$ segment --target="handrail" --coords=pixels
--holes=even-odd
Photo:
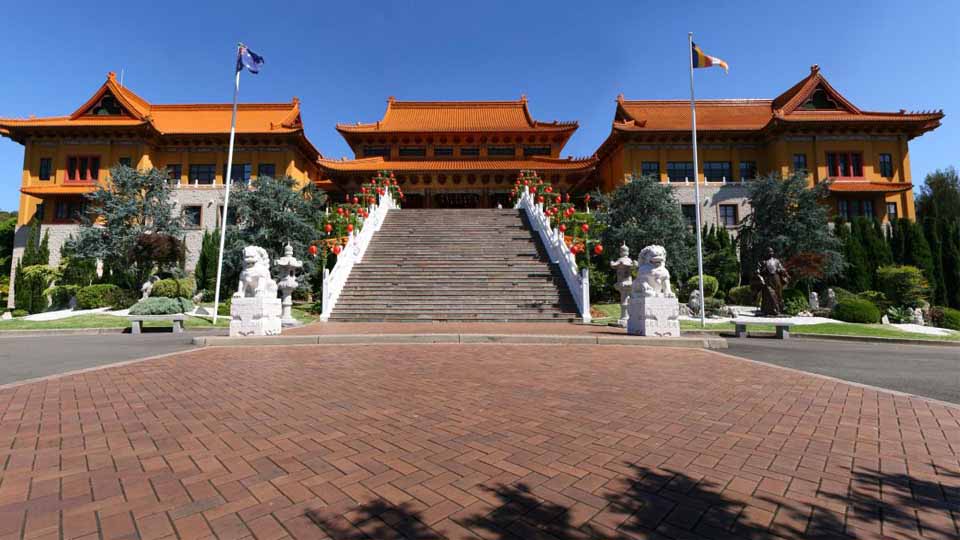
[[[591,322],[589,277],[588,268],[583,268],[578,271],[578,267],[575,256],[566,244],[563,233],[551,227],[550,218],[543,212],[543,205],[536,202],[534,197],[529,191],[529,186],[524,186],[516,207],[525,211],[532,228],[539,233],[542,242],[552,263],[557,264],[580,313],[583,323]]]
[[[361,262],[375,232],[381,228],[388,211],[398,207],[388,190],[380,198],[379,204],[369,206],[369,217],[365,219],[358,233],[349,232],[348,240],[337,259],[333,269],[324,269],[322,287],[322,311],[319,318],[323,322],[328,321],[354,265]]]

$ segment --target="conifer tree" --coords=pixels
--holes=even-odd
[[[837,226],[838,235],[843,243],[843,252],[846,268],[841,282],[846,289],[855,292],[861,292],[870,289],[872,283],[868,257],[854,225],[844,223]]]
[[[946,304],[950,307],[960,309],[960,217],[951,224],[946,227],[946,233],[943,239],[943,269],[942,273],[946,288],[945,294]]]
[[[947,289],[943,271],[943,243],[941,240],[940,233],[941,221],[927,218],[921,226],[931,251],[931,262],[932,260],[931,273],[927,275],[931,288],[931,301],[936,305],[946,305],[947,301]]]

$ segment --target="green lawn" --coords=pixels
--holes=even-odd
[[[41,330],[86,329],[101,329],[124,328],[129,327],[129,322],[126,317],[101,314],[86,314],[50,321],[30,321],[19,319],[0,321],[0,331]],[[214,328],[212,321],[198,317],[188,317],[185,321],[185,329],[197,329]],[[294,317],[305,324],[317,320],[316,316],[294,306],[293,311]],[[171,322],[146,322],[143,327],[171,327]],[[216,327],[225,328],[229,326],[229,319],[221,316],[218,320]]]
[[[863,337],[906,338],[910,339],[960,341],[960,333],[955,332],[947,336],[939,336],[902,331],[893,327],[877,324],[838,323],[840,322],[805,325],[796,325],[791,328],[791,333],[799,334],[837,335]],[[605,317],[593,319],[593,323],[603,325],[616,321],[619,316],[619,304],[598,304],[592,306],[594,313],[600,312]],[[729,322],[707,322],[705,329],[713,331],[734,331],[734,325]],[[700,322],[684,320],[681,323],[681,329],[690,331],[701,330]],[[763,331],[774,332],[775,328],[771,325],[758,325],[747,328],[751,331]]]

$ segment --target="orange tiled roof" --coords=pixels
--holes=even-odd
[[[809,75],[775,99],[738,99],[698,100],[696,104],[698,131],[758,131],[778,122],[800,123],[805,122],[838,122],[905,123],[911,125],[920,133],[936,128],[943,117],[942,111],[910,112],[903,110],[896,112],[862,111],[832,87],[821,73],[818,66],[813,65]],[[619,96],[612,130],[624,132],[687,131],[691,129],[691,116],[689,100],[626,100]],[[804,110],[799,108],[820,87],[837,106],[836,110]]]
[[[912,189],[912,183],[889,182],[853,181],[849,180],[838,180],[830,183],[829,190],[833,192],[860,193],[864,192],[883,193],[903,192]]]
[[[43,198],[48,196],[71,195],[82,195],[94,191],[97,186],[97,182],[72,182],[64,184],[38,185],[21,187],[20,191],[24,194],[36,197]]]
[[[384,170],[398,171],[473,171],[506,170],[512,171],[525,170],[567,170],[572,171],[590,168],[596,164],[596,157],[573,159],[538,157],[516,160],[398,160],[394,161],[384,160],[381,156],[350,160],[338,160],[322,159],[318,160],[320,167],[335,172],[360,172]]]
[[[574,131],[577,127],[577,122],[543,122],[533,119],[529,111],[525,96],[516,101],[398,101],[391,97],[388,101],[387,109],[382,120],[372,123],[338,124],[337,129],[343,133],[424,132],[465,132],[488,131],[508,132],[525,131]]]
[[[0,134],[11,136],[17,130],[27,128],[149,125],[161,134],[221,134],[230,132],[231,104],[151,104],[127,88],[119,85],[111,71],[106,81],[89,100],[69,116],[20,119],[10,119],[0,118]],[[290,103],[240,104],[238,108],[237,133],[287,133],[302,132],[299,100],[295,97]],[[90,114],[90,109],[107,93],[112,94],[124,110],[124,114],[113,116],[99,116]]]

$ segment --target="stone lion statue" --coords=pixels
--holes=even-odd
[[[640,252],[637,264],[637,276],[633,281],[633,292],[648,297],[675,297],[670,284],[670,274],[665,265],[666,257],[666,249],[659,245],[651,245],[646,247]]]
[[[269,257],[265,249],[257,246],[246,246],[243,251],[243,264],[244,268],[241,273],[237,292],[234,294],[234,298],[253,297],[260,297],[277,298],[277,284],[271,277],[269,269]]]

